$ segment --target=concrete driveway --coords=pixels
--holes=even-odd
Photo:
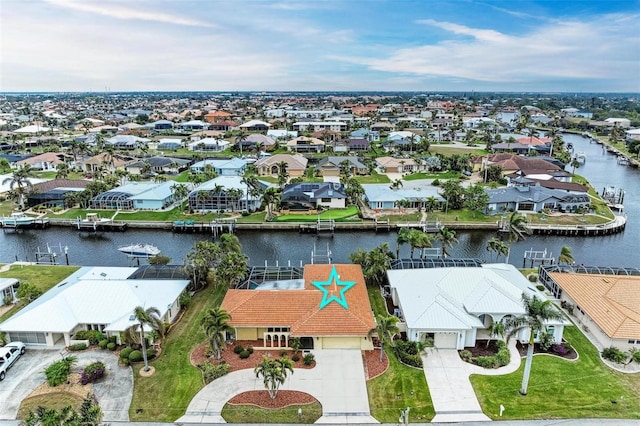
[[[370,414],[362,357],[360,350],[318,350],[313,352],[316,360],[316,367],[312,369],[296,369],[280,389],[301,391],[313,395],[322,405],[323,415],[316,423],[344,424],[349,423],[378,423]],[[220,414],[225,403],[235,395],[249,390],[265,390],[261,379],[257,379],[252,369],[233,372],[216,380],[201,390],[190,403],[184,416],[177,420],[178,423],[226,423]]]
[[[102,381],[93,385],[93,391],[99,403],[103,413],[103,421],[129,421],[128,412],[132,396],[133,386],[132,368],[118,366],[117,358],[108,351],[84,351],[72,354],[78,358],[78,362],[74,370],[80,370],[90,363],[97,361],[103,361],[107,368],[107,373]],[[28,348],[26,353],[20,358],[8,372],[5,379],[0,384],[0,420],[15,420],[21,401],[40,385],[46,381],[44,371],[50,364],[61,359],[60,351],[56,350],[44,350]]]
[[[490,418],[483,413],[473,388],[469,380],[471,374],[497,375],[508,374],[518,369],[521,359],[516,347],[516,342],[514,338],[509,344],[510,354],[510,363],[506,366],[496,369],[485,369],[462,361],[456,349],[439,349],[435,348],[429,349],[423,359],[424,370],[436,414],[432,422],[437,423],[467,422],[476,421],[490,421]]]

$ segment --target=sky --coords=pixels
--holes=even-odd
[[[112,91],[464,91],[545,92],[640,92],[640,0],[551,0],[539,1],[517,0],[502,1],[480,0],[271,0],[126,0],[0,0],[0,92],[23,91]]]

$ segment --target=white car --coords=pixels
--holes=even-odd
[[[25,344],[17,341],[18,342],[12,342],[0,348],[0,381],[4,380],[6,373],[9,369],[15,363],[19,357],[25,353],[26,349]]]

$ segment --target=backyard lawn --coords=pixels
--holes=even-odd
[[[205,340],[205,335],[200,326],[200,319],[207,309],[219,306],[227,289],[223,287],[214,288],[211,284],[207,289],[195,294],[182,318],[171,330],[162,347],[162,356],[150,363],[156,370],[154,376],[143,378],[138,373],[140,366],[134,367],[134,391],[129,413],[131,421],[172,422],[184,414],[190,402],[199,390],[204,387],[201,372],[189,362],[190,351]]]
[[[459,172],[447,171],[448,172],[434,173],[430,173],[424,172],[414,173],[403,177],[402,179],[406,181],[418,180],[431,179],[440,179],[438,180],[444,179],[446,180],[451,179],[455,179],[459,178],[461,174]]]
[[[389,178],[386,174],[380,174],[374,171],[370,175],[366,176],[354,176],[356,180],[361,184],[376,184],[389,183],[391,182]]]
[[[503,376],[471,376],[471,382],[485,414],[496,420],[502,419],[597,418],[617,418],[640,419],[640,374],[624,374],[611,370],[600,361],[598,351],[584,336],[576,326],[565,328],[564,337],[578,351],[579,359],[574,362],[546,355],[539,355],[534,357],[530,381],[527,396],[521,396],[518,391],[520,387],[523,372],[524,362],[516,372]],[[505,406],[503,417],[498,418],[500,404]]]
[[[9,271],[0,272],[0,278],[16,278],[22,283],[28,283],[32,284],[43,292],[45,292],[79,269],[79,267],[73,266],[28,265],[13,265]],[[23,303],[19,302],[4,314],[0,318],[0,322],[5,320],[14,314],[25,306]]]
[[[327,210],[319,214],[288,214],[279,216],[274,220],[277,222],[314,222],[318,219],[333,219],[336,221],[345,221],[354,220],[361,221],[357,216],[358,210],[356,206],[350,206],[344,209],[333,209]]]

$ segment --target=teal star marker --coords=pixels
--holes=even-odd
[[[328,280],[323,282],[310,282],[321,291],[323,292],[323,297],[319,307],[321,309],[328,305],[330,302],[335,301],[346,309],[348,309],[348,305],[345,296],[345,292],[356,284],[356,282],[352,282],[340,281],[340,280],[334,265]],[[339,292],[340,297],[335,296],[331,288],[334,286],[336,291],[338,287],[342,287]]]

